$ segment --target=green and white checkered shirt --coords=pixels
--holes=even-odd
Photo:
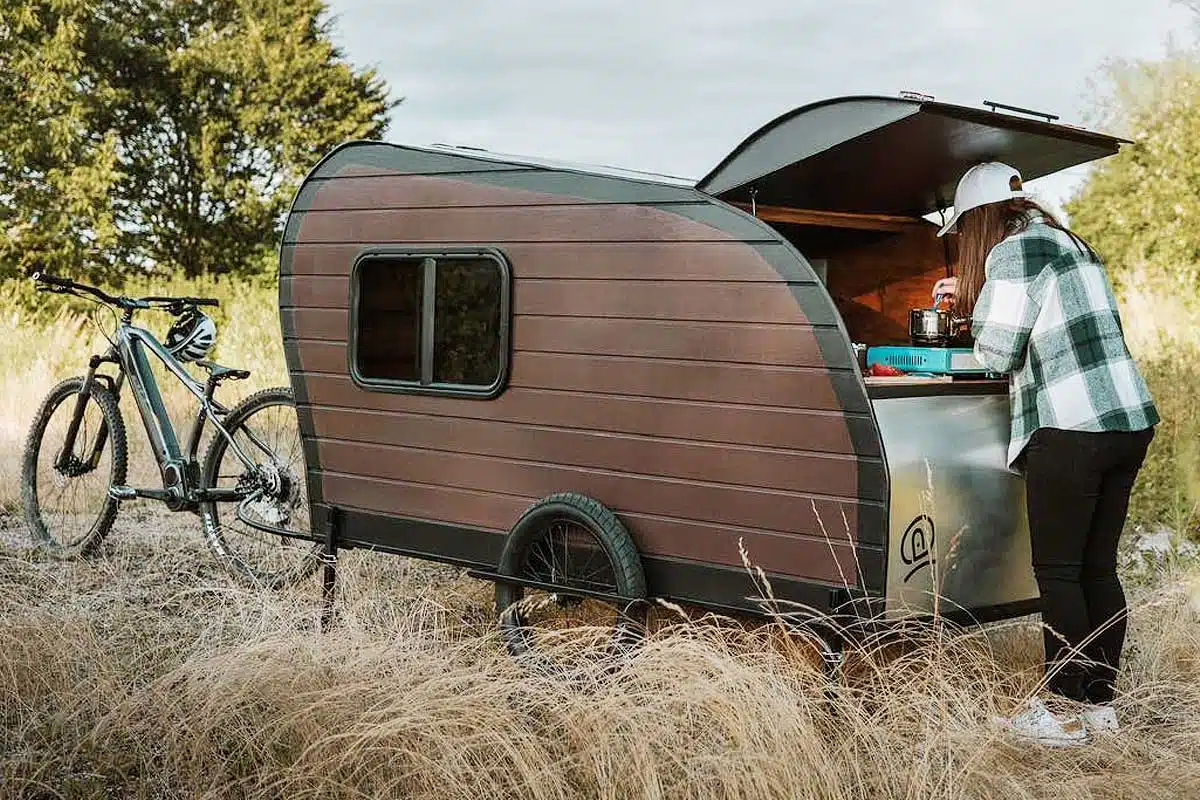
[[[1034,432],[1043,427],[1084,431],[1139,431],[1159,422],[1159,416],[1144,380],[1126,346],[1115,298],[1104,267],[1064,232],[1048,225],[1041,215],[1035,215],[1026,229],[1003,240],[990,251],[985,264],[985,280],[973,314],[974,356],[993,373],[1010,374],[1011,426],[1008,461],[1011,467]]]

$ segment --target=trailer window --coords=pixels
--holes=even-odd
[[[354,380],[365,387],[387,391],[496,396],[507,374],[509,291],[509,273],[506,261],[492,250],[478,252],[422,254],[371,254],[356,264],[353,290],[354,326],[351,363]]]

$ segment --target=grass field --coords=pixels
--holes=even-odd
[[[1200,795],[1200,565],[1179,558],[1146,567],[1131,554],[1125,580],[1132,605],[1130,638],[1117,701],[1127,731],[1121,738],[1063,751],[1028,748],[1007,740],[987,725],[989,714],[1007,712],[1038,686],[1041,638],[1035,617],[980,632],[935,626],[904,648],[852,651],[845,681],[830,693],[804,647],[778,624],[754,628],[660,614],[667,621],[618,673],[570,685],[522,672],[497,646],[489,586],[427,563],[352,551],[343,559],[337,627],[322,635],[317,581],[283,593],[259,593],[233,584],[204,549],[194,516],[162,516],[138,504],[126,505],[102,555],[64,564],[40,559],[25,547],[17,484],[19,452],[32,412],[53,382],[81,371],[100,339],[96,329],[52,305],[20,312],[24,286],[3,286],[0,416],[0,696],[0,797],[493,798],[1177,798]],[[1186,304],[1136,288],[1125,301],[1130,338],[1166,419],[1137,490],[1132,523],[1194,533],[1200,483],[1196,449],[1200,428],[1194,397],[1200,379],[1200,325]],[[285,382],[274,293],[262,288],[153,286],[155,292],[215,293],[223,299],[217,360],[256,371],[236,394]],[[186,396],[166,392],[176,419],[187,420]],[[141,440],[132,407],[124,408],[133,443]],[[134,449],[135,471],[151,468],[146,452]]]

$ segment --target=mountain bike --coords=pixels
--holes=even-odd
[[[22,496],[26,522],[37,545],[59,558],[94,554],[112,527],[121,502],[139,498],[161,502],[170,512],[192,512],[201,518],[205,542],[216,557],[239,579],[276,589],[303,580],[320,565],[322,548],[311,532],[304,457],[292,390],[283,386],[254,392],[230,410],[213,398],[222,382],[249,378],[250,372],[204,360],[216,337],[215,323],[199,309],[218,306],[218,300],[194,297],[113,297],[100,289],[42,273],[33,273],[38,290],[75,295],[121,313],[106,354],[91,356],[86,374],[62,381],[50,391],[34,416],[25,447],[22,474]],[[126,485],[128,458],[126,428],[119,405],[120,392],[127,382],[142,421],[161,477],[161,488],[135,488]],[[200,403],[186,446],[182,450],[147,355],[153,355]],[[149,331],[133,324],[134,312],[161,309],[176,318],[163,344]],[[196,459],[206,422],[215,429],[202,464]],[[198,381],[182,364],[193,363],[208,373],[206,381]],[[115,365],[115,377],[99,370],[106,364]]]

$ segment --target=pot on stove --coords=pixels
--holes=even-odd
[[[937,346],[946,346],[957,334],[959,329],[968,319],[953,316],[951,312],[937,307],[941,300],[939,295],[932,308],[919,308],[910,310],[909,334],[912,345]]]

